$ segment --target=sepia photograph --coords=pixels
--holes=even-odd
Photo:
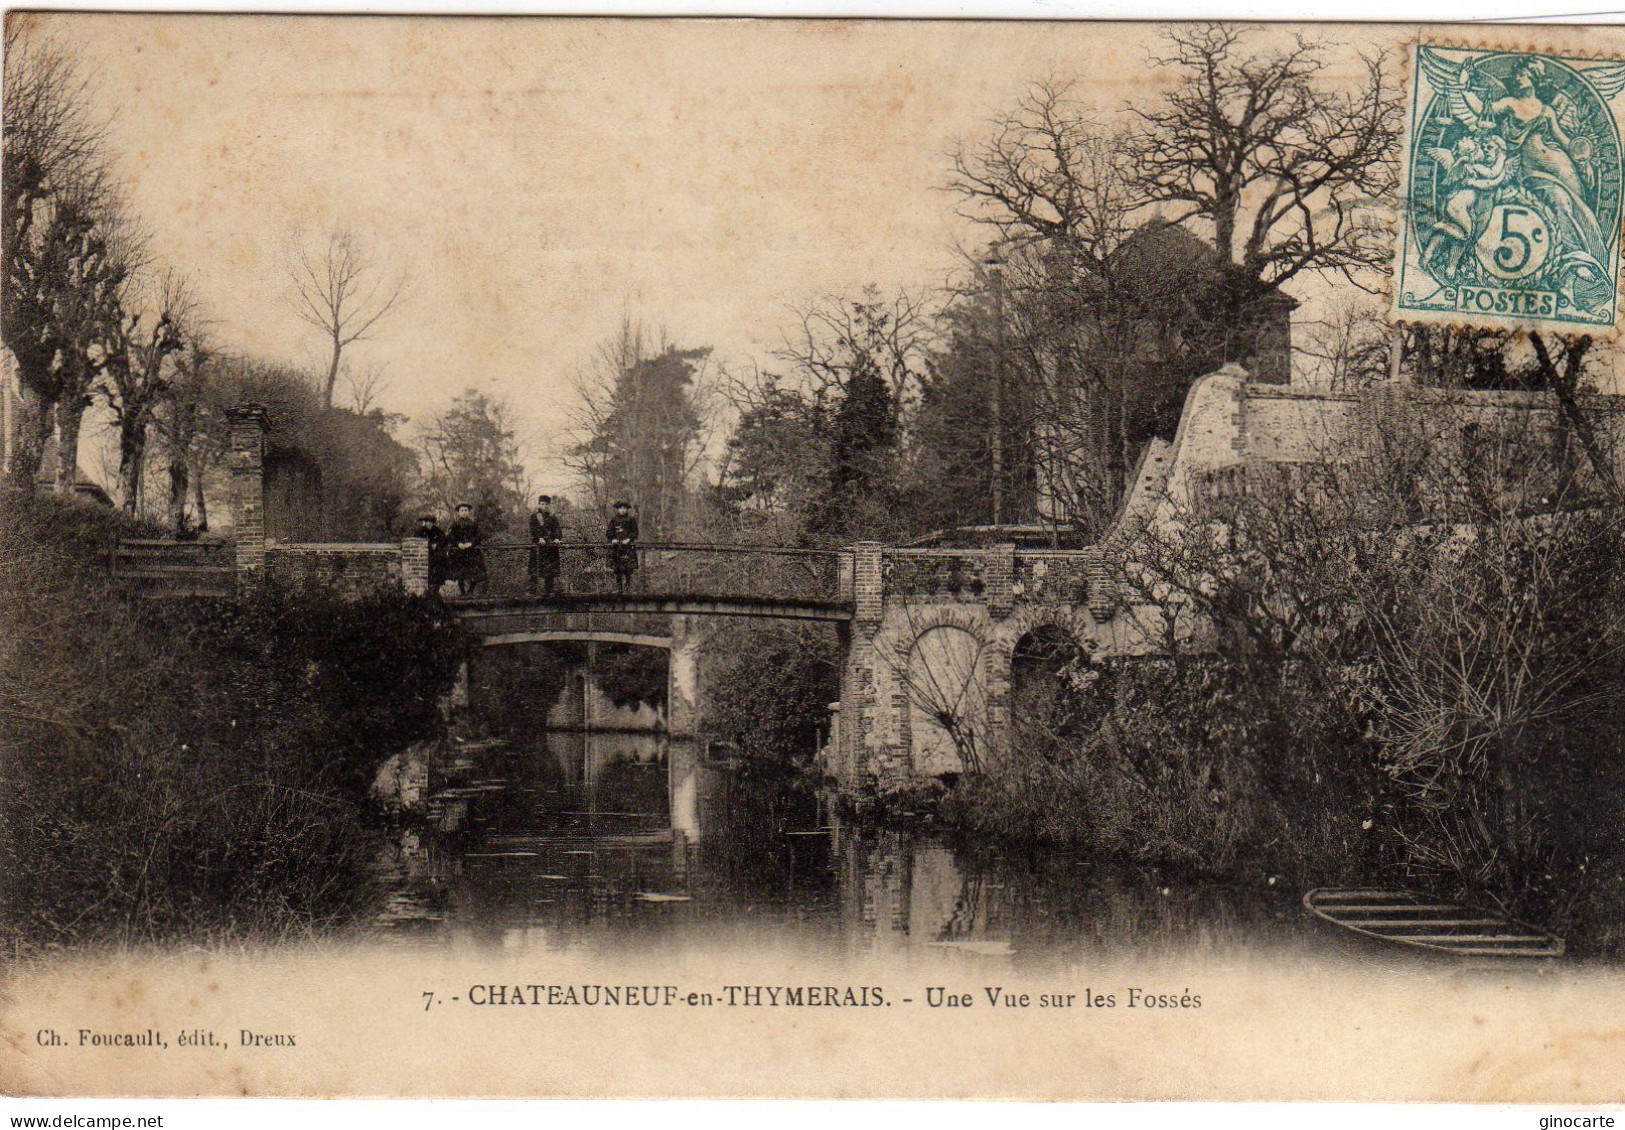
[[[1145,1100],[1619,1104],[1625,1084],[1625,388],[1619,344],[1625,29],[1593,25],[361,16],[9,11],[5,17],[0,236],[0,1093],[8,1096]]]

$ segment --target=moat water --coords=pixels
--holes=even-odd
[[[737,944],[832,957],[917,949],[983,963],[1039,966],[1083,957],[1203,954],[1218,960],[1266,947],[1312,952],[1325,948],[1295,896],[1259,875],[1255,884],[1224,886],[1185,880],[1147,868],[1060,851],[1013,851],[951,838],[924,827],[874,827],[843,817],[806,777],[772,763],[708,761],[689,744],[644,732],[540,732],[531,742],[475,751],[433,792],[426,817],[407,819],[380,859],[388,905],[368,932],[402,944],[523,950],[615,950]]]

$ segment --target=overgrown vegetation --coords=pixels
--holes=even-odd
[[[829,704],[839,698],[839,654],[833,632],[828,627],[785,624],[766,627],[739,627],[708,645],[705,667],[706,731],[733,744],[748,757],[759,760],[776,759],[807,764],[827,733]]]
[[[103,544],[123,526],[103,509],[68,500],[28,502],[9,492],[0,501],[0,742],[6,753],[0,768],[0,864],[8,878],[0,892],[0,927],[16,945],[209,938],[273,938],[317,933],[348,920],[369,898],[368,868],[374,843],[365,794],[372,772],[393,750],[439,732],[438,698],[450,685],[457,656],[453,631],[435,602],[386,591],[355,602],[309,587],[294,595],[271,587],[234,601],[136,602],[117,598],[90,547]]]
[[[1582,948],[1620,949],[1625,768],[1614,754],[1625,741],[1625,597],[1619,570],[1625,527],[1609,478],[1595,471],[1556,411],[1537,427],[1524,412],[1461,426],[1373,396],[1353,426],[1359,443],[1313,464],[1252,470],[1241,480],[1212,481],[1139,537],[1121,572],[1130,605],[1161,617],[1164,659],[1071,664],[1050,709],[1026,715],[1007,773],[973,785],[960,808],[968,821],[1221,872],[1275,871],[1309,884],[1400,876],[1430,889],[1472,896],[1571,934]],[[1590,418],[1600,439],[1608,421]]]

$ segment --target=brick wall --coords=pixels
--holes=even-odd
[[[278,582],[295,586],[313,584],[335,587],[351,595],[404,584],[402,546],[390,543],[368,544],[350,544],[291,543],[267,546],[263,552],[266,577]],[[424,577],[427,569],[425,554]]]
[[[985,587],[985,599],[990,612],[996,618],[1007,616],[1011,610],[1014,597],[1013,590],[1016,568],[1015,558],[1016,548],[1014,544],[1003,543],[984,551],[983,575]]]
[[[880,622],[883,604],[882,549],[879,542],[867,541],[857,543],[854,549],[853,580],[853,592],[855,607],[855,620],[860,629],[871,633]]]
[[[429,547],[426,539],[418,538],[407,538],[402,540],[400,548],[401,558],[401,581],[408,592],[417,595],[427,594],[428,589],[429,567]]]

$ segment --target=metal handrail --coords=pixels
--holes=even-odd
[[[951,559],[956,558],[973,559],[985,559],[989,554],[989,550],[981,548],[898,547],[883,549],[883,556],[917,559]]]
[[[635,542],[632,546],[641,551],[726,553],[741,554],[763,554],[792,557],[838,558],[849,553],[847,549],[820,549],[763,545],[707,543]],[[550,547],[563,551],[598,550],[613,548],[610,542],[581,540],[553,542]],[[493,550],[531,549],[541,543],[526,541],[491,541],[482,543],[481,548]]]

